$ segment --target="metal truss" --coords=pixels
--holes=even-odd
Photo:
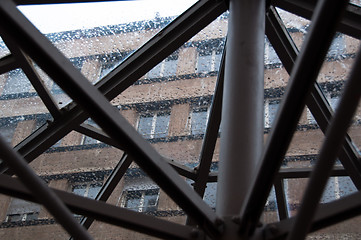
[[[291,77],[288,87],[255,175],[251,177],[253,183],[244,199],[242,210],[230,219],[212,210],[202,199],[207,182],[217,181],[217,174],[209,174],[221,119],[224,77],[226,63],[224,53],[210,115],[201,153],[199,166],[194,170],[162,156],[108,103],[230,7],[228,1],[214,0],[200,0],[135,52],[114,70],[93,86],[15,7],[19,4],[35,4],[85,2],[78,0],[2,0],[0,4],[0,34],[12,54],[0,59],[0,74],[21,67],[54,119],[38,129],[13,149],[0,139],[0,157],[3,161],[0,165],[0,193],[41,203],[69,233],[75,239],[92,239],[87,230],[95,219],[164,239],[304,239],[306,234],[361,214],[360,192],[319,207],[319,201],[328,177],[349,175],[357,188],[361,190],[361,163],[351,140],[346,131],[360,98],[361,88],[359,81],[361,58],[357,57],[355,65],[349,78],[338,110],[334,115],[315,80],[335,32],[339,31],[357,38],[361,37],[361,8],[344,1],[334,1],[270,0],[266,10],[266,34]],[[95,200],[85,198],[47,187],[31,169],[28,164],[72,130],[85,134],[117,148],[125,152]],[[186,226],[110,205],[105,203],[128,168],[134,160],[189,216]],[[306,104],[310,109],[321,129],[326,135],[315,170],[303,169],[279,170],[303,109]],[[276,6],[303,17],[312,18],[312,25],[303,49],[299,53],[277,13]],[[289,178],[310,177],[310,181],[296,217],[288,217],[283,180]],[[60,110],[34,69],[33,61],[45,71],[74,101]],[[272,224],[259,225],[260,218],[272,185],[275,186],[280,221]],[[103,129],[95,128],[84,123],[89,116]],[[332,170],[334,161],[338,157],[345,168]],[[194,190],[186,184],[180,175],[195,181]],[[80,224],[74,220],[71,211],[84,216]],[[227,44],[227,51],[232,51],[232,47]],[[228,183],[237,188],[237,183]],[[11,177],[14,173],[19,179]]]

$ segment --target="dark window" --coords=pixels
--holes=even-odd
[[[175,52],[164,60],[164,61],[161,62],[151,70],[148,72],[147,77],[151,79],[152,78],[167,77],[176,75],[178,60],[178,52]]]
[[[148,139],[155,138],[160,138],[168,136],[168,130],[170,117],[170,113],[168,112],[157,112],[153,113],[149,113],[145,115],[141,115],[139,119],[138,126],[138,132],[146,138]]]
[[[208,117],[208,107],[200,107],[198,108],[194,108],[192,112],[191,121],[191,133],[192,135],[199,134],[204,134],[206,129]]]
[[[357,191],[357,190],[352,181],[349,177],[330,177],[324,191],[323,195],[321,199],[321,203],[327,203],[340,198],[344,196],[348,195]]]
[[[159,194],[159,188],[154,189],[132,190],[127,190],[123,192],[122,202],[123,202],[122,206],[129,209],[139,212],[157,211],[155,210],[157,210]]]
[[[7,212],[7,216],[6,221],[9,222],[28,221],[37,219],[40,211],[40,205],[32,202],[27,201],[20,199],[14,198],[11,203],[9,208]]]
[[[72,186],[72,192],[77,195],[90,198],[94,200],[96,196],[99,192],[102,186],[102,183],[96,182],[98,183],[88,183],[76,184]]]
[[[279,108],[279,104],[280,104],[279,100],[270,100],[266,106],[267,106],[266,110],[265,111],[265,126],[267,127],[271,127],[276,116],[278,108]]]
[[[214,71],[218,71],[219,69],[222,56],[221,54],[222,52],[215,50],[211,50],[213,51],[203,51],[199,52],[198,56],[196,72],[199,73],[206,73]]]

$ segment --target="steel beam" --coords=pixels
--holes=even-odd
[[[220,216],[230,217],[238,215],[245,202],[245,197],[250,188],[253,177],[263,149],[263,132],[264,126],[263,121],[264,117],[263,113],[264,103],[263,99],[264,95],[264,57],[265,1],[230,0],[229,12],[228,35],[227,37],[225,74],[222,107],[222,135],[220,141],[220,154],[217,193],[216,211]]]
[[[282,178],[278,177],[277,177],[275,182],[274,185],[276,196],[278,213],[279,217],[279,220],[283,220],[289,218],[288,210],[287,205],[287,200],[285,196],[284,182]]]
[[[323,228],[325,228],[357,216],[361,213],[361,192],[357,192],[339,199],[332,202],[323,204],[319,206],[310,227],[310,232],[314,232]],[[258,239],[263,239],[268,240],[274,239],[281,240],[286,239],[290,231],[291,226],[295,223],[295,217],[291,217],[293,218],[286,219],[276,223],[267,224],[262,230],[257,232],[251,239],[257,240]]]
[[[52,189],[55,194],[76,214],[83,215],[100,221],[118,226],[160,238],[185,240],[192,239],[204,239],[204,235],[201,230],[195,229],[191,227],[178,224],[145,214],[114,206],[103,202],[80,196],[60,190]],[[11,196],[24,199],[35,202],[39,202],[35,196],[16,179],[5,175],[0,175],[0,192]]]
[[[353,37],[357,39],[361,39],[361,7],[353,4],[349,4],[345,12],[343,17],[337,27],[337,31],[348,35]],[[272,3],[276,7],[278,7],[304,18],[311,19],[317,3],[317,0],[276,0]]]
[[[287,239],[292,240],[300,240],[305,238],[307,234],[316,210],[318,206],[328,179],[331,170],[344,141],[347,131],[358,105],[361,95],[361,85],[359,79],[361,75],[361,70],[359,67],[361,64],[361,56],[359,52],[350,75],[350,77],[347,82],[337,110],[326,133],[325,140],[320,150],[319,158],[308,182],[308,184],[303,197],[301,206],[298,212],[291,231]],[[328,5],[326,1],[322,4],[325,11],[329,9]]]
[[[0,61],[0,75],[8,72],[9,71],[13,70],[19,67],[19,65],[15,58],[12,54],[10,54],[6,56],[1,58]]]
[[[256,177],[255,181],[252,185],[252,191],[249,196],[247,203],[241,212],[242,226],[242,231],[251,234],[254,230],[258,222],[261,215],[273,182],[276,176],[289,145],[296,127],[305,105],[306,99],[317,77],[325,56],[333,38],[337,24],[341,16],[341,9],[346,4],[342,1],[336,1],[328,4],[327,11],[318,12],[316,10],[309,34],[307,34],[305,42],[293,68],[288,87],[282,101],[278,111],[270,134],[267,140],[265,148],[259,168],[256,173]]]
[[[298,54],[298,50],[292,39],[287,31],[274,7],[271,6],[267,14],[266,29],[267,36],[274,47],[286,70],[290,74]],[[325,133],[333,113],[331,108],[318,83],[315,82],[311,91],[310,97],[306,100],[306,104],[315,118],[322,131]],[[346,140],[339,156],[340,160],[346,169],[358,189],[361,189],[361,164],[354,146],[349,136],[346,136]]]
[[[4,34],[9,34],[37,63],[74,101],[87,111],[92,119],[112,138],[120,142],[127,142],[126,147],[128,153],[133,157],[135,162],[178,204],[203,227],[211,234],[216,234],[219,232],[218,227],[219,220],[213,211],[202,200],[176,173],[138,132],[115,110],[104,96],[63,56],[16,8],[11,2],[0,2],[0,19],[8,24],[1,26],[0,30]]]
[[[86,123],[82,123],[82,124],[74,129],[76,131],[87,136],[95,139],[109,145],[117,148],[121,150],[124,150],[124,146],[111,138],[103,131],[100,129],[96,127]]]
[[[206,189],[214,152],[214,151],[218,137],[220,123],[221,119],[222,97],[223,93],[224,71],[225,53],[225,49],[224,49],[221,60],[219,73],[217,79],[215,90],[213,97],[207,124],[206,130],[202,144],[202,148],[201,150],[199,164],[196,168],[196,177],[194,180],[194,190],[203,198],[205,190]],[[196,223],[191,219],[187,217],[187,225],[193,225]]]
[[[225,62],[225,52],[224,50],[220,66],[215,92],[213,96],[212,104],[210,108],[210,113],[208,118],[208,122],[205,135],[203,142],[201,151],[200,156],[200,163],[197,169],[197,177],[194,184],[194,190],[202,197],[203,197],[206,186],[209,173],[213,157],[214,151],[218,137],[220,124],[221,120],[222,104],[223,92],[224,72]]]

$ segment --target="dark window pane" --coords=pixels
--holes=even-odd
[[[335,178],[333,177],[329,179],[326,186],[321,199],[321,203],[327,203],[332,201],[336,199],[338,189],[335,180]]]
[[[163,75],[164,77],[171,76],[175,76],[176,74],[177,69],[177,65],[178,61],[176,60],[171,60],[169,61],[165,61],[164,64],[164,68]]]
[[[221,54],[217,54],[216,56],[215,54],[214,63],[214,67],[213,71],[219,71],[221,60],[222,56]]]
[[[266,120],[268,128],[269,127],[272,125],[276,115],[279,105],[279,101],[270,101],[268,107],[268,115]]]
[[[153,116],[141,116],[139,120],[138,129],[139,133],[145,137],[145,138],[149,138],[153,137],[151,135],[153,127]]]
[[[197,73],[206,73],[211,71],[212,61],[212,55],[202,55],[204,56],[199,55],[197,65]]]
[[[161,76],[161,71],[163,66],[161,66],[165,63],[162,62],[160,63],[151,70],[150,70],[148,74],[148,78],[157,78]]]
[[[95,139],[88,136],[84,136],[83,144],[85,145],[88,144],[95,144],[99,142]]]
[[[144,204],[142,212],[152,211],[156,211],[157,207],[158,194],[148,194],[150,195],[145,194],[144,199]]]
[[[126,198],[125,207],[131,209],[138,211],[141,206],[140,207],[142,195],[140,191],[128,191],[126,194]]]
[[[204,134],[205,132],[207,120],[208,115],[207,108],[201,108],[197,109],[194,109],[192,113],[191,122],[191,134]]]
[[[338,179],[339,197],[347,196],[348,195],[357,191],[357,189],[350,178],[351,177],[337,177]]]
[[[155,128],[154,133],[154,138],[166,137],[168,134],[168,128],[170,117],[170,115],[166,113],[158,113],[157,115]]]
[[[29,221],[38,219],[38,217],[39,213],[35,212],[33,213],[28,213],[26,216],[26,221]]]
[[[13,215],[8,215],[8,222],[15,222],[22,221],[22,215],[18,214],[11,214]]]

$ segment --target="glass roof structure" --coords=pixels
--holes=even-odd
[[[361,31],[361,1],[291,0],[249,1],[238,0],[160,1],[119,1],[107,2],[95,0],[5,0],[0,2],[0,234],[3,239],[50,239],[55,235],[62,239],[202,239],[316,239],[323,237],[335,239],[360,237],[361,189],[361,126],[359,54]]]

